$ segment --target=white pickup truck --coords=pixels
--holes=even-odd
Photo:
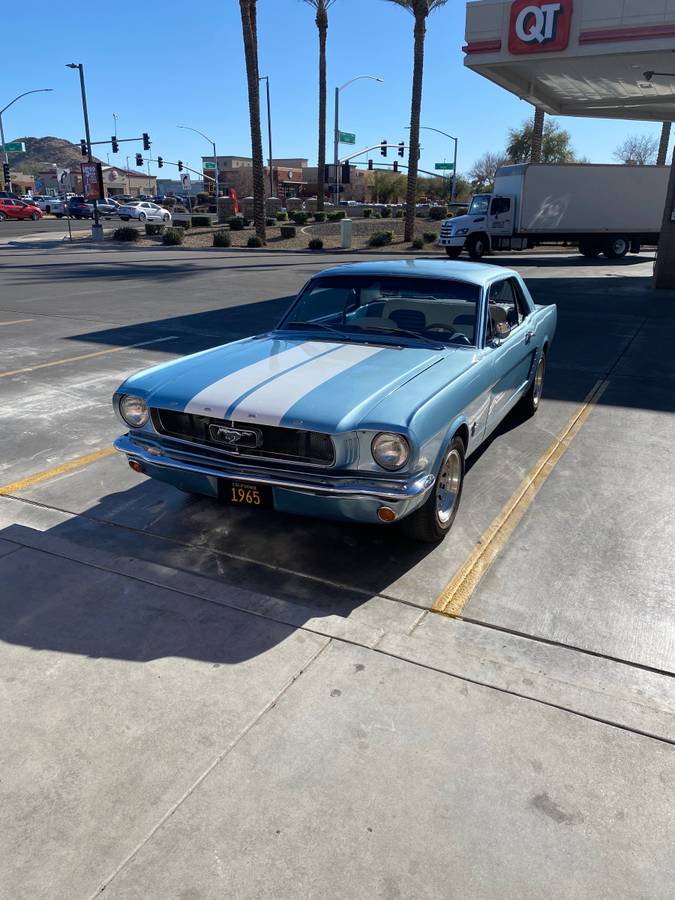
[[[602,253],[609,259],[622,258],[629,250],[639,252],[640,244],[657,244],[659,236],[667,190],[669,166],[649,166],[575,164],[519,164],[498,168],[493,193],[474,195],[467,214],[446,220],[442,223],[439,241],[450,257],[457,258],[465,249],[473,260],[491,251],[525,250],[543,243],[574,242],[584,256],[593,257]]]

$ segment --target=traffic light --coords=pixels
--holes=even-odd
[[[143,133],[142,137],[143,143],[143,149],[146,151],[150,150],[150,139],[148,133]]]
[[[183,162],[179,160],[177,164],[178,172],[182,172],[183,170]]]
[[[373,171],[374,167],[374,164],[372,159],[369,159],[368,162],[368,169],[369,171]]]
[[[399,142],[398,147],[398,156],[402,158],[405,154],[405,143],[403,142]]]
[[[380,146],[381,146],[381,155],[384,157],[388,156],[387,155],[387,139],[383,139]]]
[[[136,163],[135,163],[137,167],[141,167],[143,164],[143,157],[141,153],[136,153],[135,157]]]
[[[85,158],[88,154],[86,141],[82,138],[80,142],[81,155]]]
[[[162,168],[163,166],[163,158],[162,156],[158,156],[157,161],[158,168]]]
[[[9,189],[10,181],[10,165],[7,163],[3,163],[3,179],[6,189]]]
[[[399,171],[399,165],[397,160],[394,160],[393,165],[393,172],[395,172],[395,173]]]
[[[119,151],[119,146],[118,141],[116,135],[111,136],[111,140],[112,152],[114,153],[118,153]]]
[[[351,179],[350,166],[348,162],[342,165],[342,176],[341,180],[343,184],[349,184]]]

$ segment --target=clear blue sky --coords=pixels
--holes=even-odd
[[[194,7],[156,0],[101,7],[90,5],[59,16],[51,0],[12,6],[12,45],[25,51],[14,54],[5,66],[0,87],[0,108],[22,91],[42,87],[54,87],[52,94],[38,94],[22,99],[5,114],[5,137],[54,135],[76,141],[84,136],[77,73],[65,67],[68,62],[84,62],[93,139],[108,139],[113,130],[113,111],[119,115],[119,136],[152,135],[153,154],[199,166],[201,155],[210,151],[201,137],[175,128],[177,123],[192,125],[215,138],[219,153],[250,155],[246,88],[238,0],[205,0]],[[386,83],[359,81],[342,94],[341,128],[357,133],[358,146],[404,139],[409,118],[413,17],[387,0],[337,0],[330,12],[328,52],[328,152],[330,157],[333,88],[357,74],[375,74]],[[452,0],[430,17],[427,40],[422,122],[459,136],[459,172],[468,170],[475,158],[487,150],[502,150],[508,128],[530,116],[533,108],[463,67],[464,0]],[[260,71],[271,79],[275,157],[307,157],[315,165],[317,150],[317,35],[312,9],[302,0],[259,0]],[[561,117],[560,122],[571,132],[574,149],[594,162],[611,162],[613,149],[630,133],[659,134],[658,124]],[[452,156],[449,141],[428,131],[423,134],[422,168]],[[126,151],[133,155],[141,146],[128,144],[110,161],[125,164]],[[172,175],[176,171],[165,167],[161,174]]]

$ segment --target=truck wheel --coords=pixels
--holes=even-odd
[[[446,247],[445,249],[448,257],[452,259],[457,259],[461,254],[463,248],[459,247]]]
[[[480,260],[489,250],[488,238],[482,234],[477,234],[470,237],[467,242],[467,248],[469,255],[472,260]]]
[[[579,251],[581,255],[590,258],[594,258],[600,255],[602,251],[601,245],[591,240],[581,240],[579,243]]]
[[[622,236],[617,236],[608,240],[603,248],[603,252],[606,258],[611,259],[618,259],[623,257],[628,253],[630,246],[630,241],[626,238]]]
[[[465,466],[465,447],[460,437],[455,436],[446,449],[434,486],[424,504],[408,517],[404,519],[402,524],[409,536],[416,540],[427,543],[438,543],[444,538],[453,524],[461,499]]]

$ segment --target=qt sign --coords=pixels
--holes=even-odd
[[[572,14],[572,0],[514,0],[511,10],[509,33],[509,51],[513,54],[525,54],[560,51],[568,47]]]

